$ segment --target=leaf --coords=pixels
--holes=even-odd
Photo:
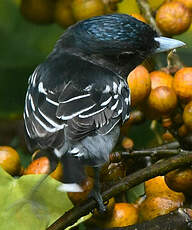
[[[127,191],[127,194],[128,202],[132,203],[136,201],[135,200],[139,198],[139,197],[144,195],[145,191],[144,187],[144,183],[142,183],[134,187]]]
[[[58,191],[57,188],[61,183],[50,177],[48,177],[39,185],[40,181],[45,178],[45,175],[26,175],[19,178],[13,178],[0,167],[0,192],[1,196],[0,203],[0,229],[5,230],[11,229],[18,230],[44,230],[58,218],[62,215],[67,211],[73,207],[73,205],[65,192]]]

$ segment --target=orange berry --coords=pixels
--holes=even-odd
[[[165,182],[164,176],[158,176],[156,177],[151,179],[147,181],[145,181],[145,192],[147,197],[152,197],[150,196],[157,197],[161,197],[159,196],[167,197],[173,199],[180,200],[178,201],[183,202],[185,198],[183,194],[183,193],[176,192],[170,189]]]
[[[139,207],[139,219],[141,222],[144,221],[150,220],[158,216],[167,214],[172,211],[178,208],[183,206],[183,202],[180,202],[180,200],[171,199],[170,197],[159,195],[161,196],[150,196],[145,199],[141,204]]]
[[[24,171],[24,175],[33,174],[48,174],[50,170],[50,163],[48,158],[46,157],[40,157],[31,162],[28,166]],[[62,178],[63,172],[62,167],[60,162],[57,166],[57,168],[49,175],[52,177],[57,180],[61,180]]]
[[[158,112],[162,115],[167,115],[169,114],[176,108],[177,104],[177,98],[175,93],[173,89],[164,86],[160,86],[152,90],[148,98],[148,103],[149,107],[150,107]]]
[[[53,0],[22,0],[21,3],[20,7],[21,9],[21,14],[28,20],[34,23],[41,24],[45,24],[53,22],[53,19],[55,3]]]
[[[105,6],[102,0],[73,0],[73,2],[71,4],[73,14],[76,20],[81,20],[86,19],[92,17],[101,15],[105,13]]]
[[[6,171],[10,174],[13,175],[19,175],[21,171],[21,166],[19,154],[11,147],[7,146],[0,146],[0,166]]]
[[[162,71],[154,71],[150,73],[151,83],[151,88],[154,89],[160,86],[166,86],[170,88],[172,88],[173,78],[171,75],[166,73]]]
[[[138,222],[138,211],[137,207],[133,204],[127,203],[116,203],[114,206],[114,207],[111,218],[106,220],[105,224],[104,222],[103,224],[104,228],[124,227],[127,226],[132,225]]]
[[[94,181],[93,183],[93,178],[88,176],[83,182],[82,181],[81,187],[83,191],[81,192],[68,192],[68,195],[71,201],[75,204],[79,204],[86,200],[88,198],[88,194],[89,194],[93,187]]]
[[[54,17],[55,17],[55,22],[65,28],[75,23],[75,21],[71,7],[71,3],[70,1],[62,0],[58,0],[56,1]]]
[[[123,148],[129,150],[133,149],[134,143],[132,139],[127,137],[124,137],[121,144]]]
[[[164,141],[169,142],[174,141],[174,138],[172,134],[167,130],[166,131],[162,136],[162,137]]]
[[[191,193],[192,187],[192,169],[190,168],[186,168],[184,169],[177,169],[170,172],[165,175],[165,181],[169,188],[177,192]]]
[[[183,3],[187,8],[188,8],[192,10],[192,0],[172,0],[175,1]]]
[[[42,157],[38,158],[31,162],[25,170],[24,173],[25,175],[32,174],[48,174],[50,169],[50,165],[49,160],[47,157]]]
[[[133,14],[129,14],[133,17],[134,17],[139,20],[145,23],[147,23],[146,19],[140,14],[136,13],[131,13]]]
[[[129,87],[131,91],[131,102],[132,106],[134,106],[140,103],[149,95],[151,88],[151,82],[148,70],[143,66],[141,65],[139,65],[128,75],[127,80]]]
[[[162,32],[168,35],[175,35],[180,34],[187,30],[189,27],[191,23],[191,13],[189,9],[183,4],[179,2],[175,1],[171,1],[173,2],[168,2],[162,5],[158,10],[156,14],[156,20],[157,24]]]
[[[159,176],[155,177],[147,181],[145,181],[145,192],[147,196],[157,196],[161,194],[167,192],[165,193],[170,192],[170,190],[166,184],[164,180],[164,176]]]
[[[176,72],[176,73],[173,80],[173,87],[176,93],[182,100],[187,101],[188,101],[192,99],[192,67],[185,67]]]
[[[184,123],[187,129],[191,130],[192,132],[192,101],[190,101],[185,107],[184,109],[183,116]]]

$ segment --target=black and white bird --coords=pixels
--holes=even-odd
[[[82,169],[83,165],[90,165],[97,169],[107,161],[110,153],[118,140],[121,124],[129,118],[130,108],[130,91],[126,79],[128,74],[147,57],[156,53],[183,46],[183,42],[159,36],[150,26],[128,15],[122,14],[115,14],[91,18],[80,22],[68,28],[57,42],[53,50],[43,63],[39,65],[29,79],[29,85],[26,96],[24,115],[24,119],[27,145],[30,151],[41,149],[43,153],[48,155],[54,169],[56,160],[59,159],[63,165],[64,171],[64,183],[61,189],[68,191],[78,191],[82,190],[78,184],[83,178]],[[98,173],[96,173],[95,185],[92,194],[97,201],[101,210],[105,210],[102,200],[99,189],[98,178]]]

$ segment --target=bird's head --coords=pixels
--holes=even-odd
[[[149,55],[158,51],[161,52],[161,48],[164,47],[164,51],[172,48],[171,43],[167,41],[160,39],[159,35],[148,25],[142,22],[131,16],[124,14],[113,14],[111,15],[105,15],[92,18],[82,21],[76,24],[69,28],[66,34],[65,39],[67,36],[69,37],[68,46],[70,45],[86,53],[96,54],[111,55],[118,55],[122,53],[136,53],[141,56],[145,57]],[[182,46],[184,43],[179,42],[178,44],[174,44],[173,48]],[[171,47],[165,47],[166,45]]]
[[[183,46],[185,44],[177,40],[161,37],[147,24],[142,22],[131,16],[124,14],[113,14],[111,15],[106,15],[95,17],[79,22],[68,28],[58,43],[57,49],[66,51],[67,49],[71,52],[79,52],[85,55],[96,55],[98,60],[103,59],[101,63],[109,64],[109,68],[117,68],[114,70],[121,74],[126,75],[146,58],[152,54],[162,52]]]

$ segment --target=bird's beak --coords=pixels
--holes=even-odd
[[[155,37],[155,39],[154,37],[155,41],[159,42],[159,46],[155,51],[155,53],[159,53],[171,50],[177,48],[182,47],[186,45],[184,42],[178,40],[165,37],[161,36],[159,37]]]

